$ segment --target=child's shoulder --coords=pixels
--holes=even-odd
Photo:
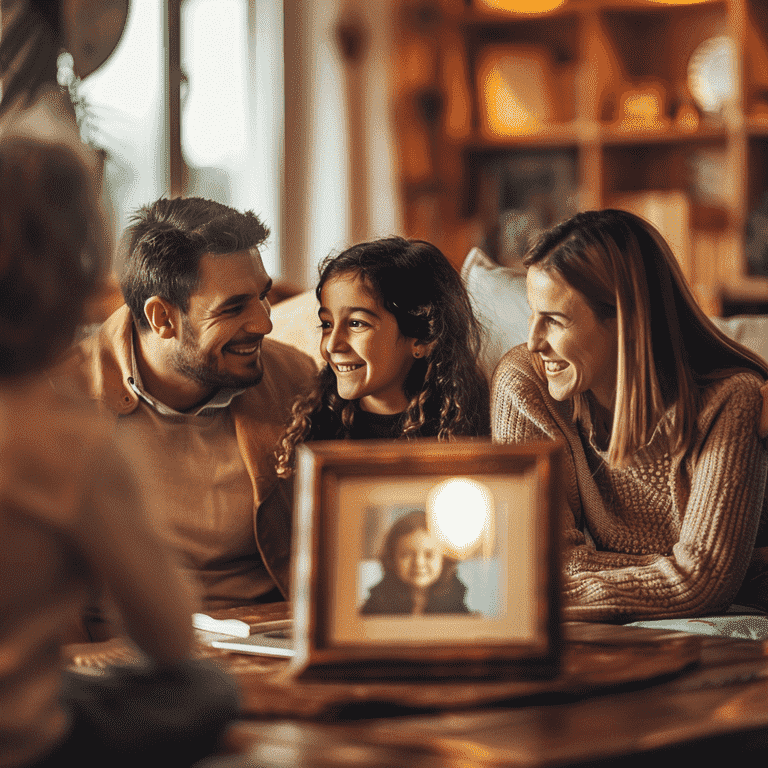
[[[42,378],[0,388],[0,492],[5,502],[32,516],[43,518],[50,524],[57,526],[69,526],[78,513],[83,491],[90,483],[94,462],[103,454],[102,445],[110,440],[112,425],[106,424],[92,404],[54,391],[49,382]]]

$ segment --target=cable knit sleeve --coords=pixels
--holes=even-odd
[[[768,453],[757,432],[761,409],[760,380],[755,374],[739,373],[711,385],[705,392],[692,447],[684,457],[672,457],[664,451],[664,439],[657,440],[639,452],[632,468],[618,470],[600,469],[608,479],[599,484],[589,467],[578,432],[560,404],[550,398],[544,384],[539,388],[529,379],[531,367],[515,349],[502,360],[494,378],[492,415],[495,440],[518,443],[540,432],[566,440],[568,455],[566,484],[570,488],[575,483],[582,516],[566,517],[564,568],[564,618],[568,620],[616,621],[700,615],[726,610],[742,584],[751,557],[760,518],[765,515],[765,493]]]
[[[492,439],[496,442],[517,444],[533,440],[549,439],[562,441],[565,447],[564,484],[567,507],[563,515],[564,547],[571,548],[585,543],[585,537],[581,530],[582,504],[577,477],[577,467],[580,457],[569,439],[569,431],[573,432],[571,408],[569,404],[555,403],[548,395],[546,382],[541,380],[535,372],[526,345],[522,344],[512,349],[502,358],[495,371],[492,383],[491,400]]]
[[[635,555],[636,561],[613,552],[571,552],[571,564],[579,563],[565,583],[565,618],[573,620],[602,620],[692,616],[727,610],[742,583],[752,555],[758,525],[764,510],[768,455],[757,433],[761,405],[760,380],[752,374],[738,374],[709,387],[698,421],[695,443],[685,459],[670,462],[668,478],[673,503],[665,510],[648,509],[647,519],[657,530],[638,531],[638,538],[652,541],[659,526],[672,526],[680,519],[679,536],[670,551],[652,555]]]

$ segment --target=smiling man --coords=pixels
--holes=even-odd
[[[269,231],[252,212],[241,213],[223,205],[198,198],[162,199],[138,211],[126,233],[125,265],[120,287],[127,302],[106,321],[97,334],[78,345],[64,369],[79,378],[92,397],[117,416],[118,433],[135,456],[156,527],[163,531],[183,563],[197,578],[204,610],[287,598],[291,511],[287,487],[275,476],[274,451],[296,397],[312,386],[316,369],[313,360],[296,349],[264,337],[272,330],[267,296],[272,284],[258,252]]]

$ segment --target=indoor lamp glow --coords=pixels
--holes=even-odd
[[[493,10],[498,10],[516,13],[527,13],[529,14],[542,13],[553,10],[563,4],[564,0],[481,0],[482,4]]]
[[[457,559],[463,559],[474,552],[482,542],[485,550],[492,541],[494,509],[492,495],[487,487],[473,480],[466,478],[455,478],[439,483],[431,489],[427,498],[427,519],[428,527],[444,544],[449,555]]]

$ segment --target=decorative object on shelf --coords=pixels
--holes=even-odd
[[[706,39],[693,53],[688,64],[688,86],[697,104],[706,115],[719,115],[736,100],[738,89],[737,49],[734,40],[725,34]]]
[[[610,199],[610,207],[628,211],[637,215],[654,225],[666,240],[677,259],[685,276],[691,281],[692,276],[690,252],[690,201],[688,195],[683,190],[653,190],[617,195]]]
[[[692,100],[689,98],[681,101],[676,108],[674,116],[674,125],[678,130],[689,133],[692,133],[698,130],[700,123],[700,115],[698,110]]]
[[[669,128],[669,120],[665,115],[666,90],[662,84],[654,81],[640,84],[636,87],[627,90],[620,94],[619,119],[619,129],[626,131],[636,131],[663,130]]]
[[[554,90],[552,80],[553,65],[549,51],[544,47],[529,45],[494,45],[485,47],[478,58],[477,79],[482,130],[490,138],[535,134],[541,132],[552,119],[555,111]]]
[[[523,271],[521,260],[532,237],[547,228],[576,213],[577,160],[572,152],[555,150],[547,152],[534,152],[506,151],[494,153],[486,158],[479,167],[477,209],[482,212],[486,230],[484,249],[498,264]]]
[[[478,0],[478,5],[489,9],[505,11],[522,14],[529,14],[544,13],[553,10],[563,4],[564,0]]]

